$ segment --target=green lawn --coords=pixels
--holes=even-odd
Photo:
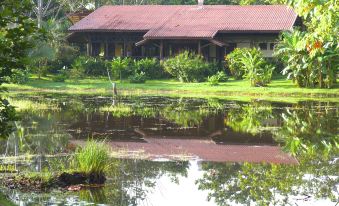
[[[339,84],[335,85],[335,87],[331,89],[315,89],[299,88],[290,81],[282,78],[273,80],[267,87],[251,87],[248,81],[244,80],[230,80],[217,86],[210,86],[207,82],[199,83],[184,83],[174,80],[150,80],[143,84],[132,84],[127,81],[117,82],[118,91],[119,93],[150,94],[156,94],[177,95],[202,97],[207,96],[229,97],[240,98],[252,97],[268,99],[266,98],[277,99],[293,98],[304,99],[325,99],[323,98],[339,101]],[[33,78],[27,83],[23,85],[9,84],[3,86],[7,87],[11,92],[42,92],[80,94],[101,94],[110,93],[112,88],[107,78],[85,79],[78,81],[54,82],[48,77],[40,80]]]
[[[12,202],[6,199],[6,198],[1,192],[0,195],[0,205],[3,206],[14,206],[16,205]]]

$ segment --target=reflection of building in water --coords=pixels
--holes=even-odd
[[[173,120],[169,120],[160,115],[146,118],[144,117],[134,115],[122,117],[115,117],[108,113],[102,114],[98,113],[94,113],[82,118],[80,116],[79,120],[83,120],[86,119],[86,121],[79,121],[71,125],[68,130],[74,137],[79,139],[91,137],[103,137],[112,140],[137,141],[144,141],[142,136],[159,136],[168,138],[173,136],[182,138],[183,139],[210,139],[219,144],[254,144],[275,145],[275,143],[270,132],[266,131],[258,132],[258,134],[253,135],[248,133],[235,131],[230,127],[225,125],[225,114],[214,114],[203,117],[198,120],[192,120],[193,123],[185,123],[185,126],[180,125]],[[277,126],[277,121],[275,120],[272,124],[268,123],[268,122],[264,124],[273,127]]]
[[[119,149],[123,148],[132,151],[138,151],[142,150],[152,158],[161,157],[165,156],[169,158],[181,156],[186,156],[195,157],[210,161],[251,162],[296,163],[296,160],[287,154],[282,152],[280,148],[274,140],[269,132],[264,132],[254,135],[246,133],[236,132],[224,125],[224,114],[220,114],[212,115],[203,119],[199,125],[193,125],[188,127],[184,127],[160,117],[154,117],[146,118],[138,116],[120,117],[114,117],[104,114],[94,114],[86,123],[78,122],[72,125],[70,131],[74,136],[81,139],[86,138],[91,134],[95,137],[109,137],[110,145],[115,149]],[[83,141],[75,141],[78,143]],[[77,133],[74,131],[81,131]]]

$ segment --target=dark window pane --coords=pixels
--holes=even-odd
[[[267,43],[259,43],[259,48],[262,50],[267,50]]]
[[[275,44],[276,43],[270,43],[270,50],[274,50]]]

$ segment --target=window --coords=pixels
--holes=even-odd
[[[267,43],[259,43],[259,46],[260,50],[267,50],[268,48],[267,47]]]
[[[274,50],[276,44],[274,43],[270,43],[270,50]]]

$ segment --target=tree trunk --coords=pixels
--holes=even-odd
[[[318,61],[319,71],[319,87],[322,88],[323,88],[323,79],[322,72],[322,68],[323,67],[319,66],[320,65]]]
[[[41,28],[43,11],[43,0],[38,0],[38,6],[36,14],[37,16],[37,24],[38,28]]]

